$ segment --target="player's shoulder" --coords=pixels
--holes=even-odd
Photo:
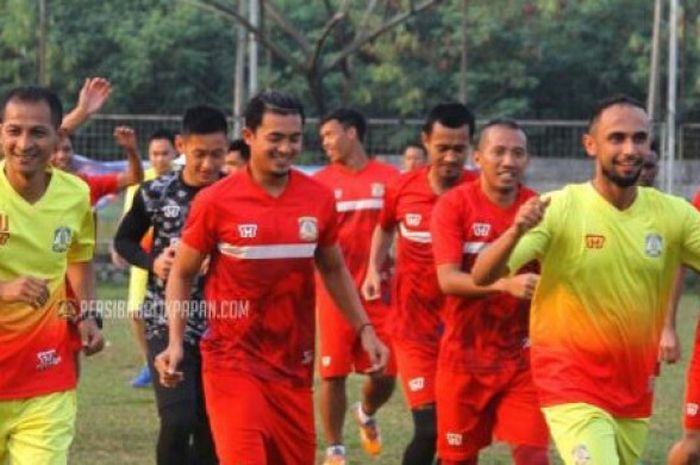
[[[663,192],[653,187],[638,187],[638,194],[644,202],[644,207],[662,213],[672,215],[676,212],[691,209],[694,207],[684,198]]]
[[[424,182],[428,174],[428,167],[423,167],[421,168],[412,170],[404,173],[400,173],[398,177],[388,183],[388,186],[398,192],[400,192],[413,185]]]
[[[437,204],[450,205],[450,208],[456,208],[470,204],[479,201],[480,183],[478,178],[464,182],[450,189],[441,195]]]
[[[143,192],[150,193],[158,193],[162,192],[166,190],[171,186],[178,182],[179,178],[179,172],[169,172],[154,178],[150,180],[145,181],[141,184],[141,188]]]
[[[382,161],[375,158],[371,158],[369,163],[370,169],[375,172],[379,173],[383,173],[389,176],[399,177],[400,171],[393,165],[387,162]]]
[[[81,196],[87,194],[89,196],[90,188],[86,178],[58,169],[51,169],[52,177],[51,183],[55,183],[54,192],[59,191],[62,193],[75,192],[76,194]]]
[[[333,192],[317,178],[317,173],[312,176],[310,176],[297,169],[293,169],[290,173],[293,182],[297,189],[300,189],[309,194],[309,198],[313,199],[315,195],[322,197],[320,198],[326,197],[332,200],[334,200]]]

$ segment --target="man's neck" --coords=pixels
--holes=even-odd
[[[509,190],[501,190],[490,186],[481,179],[480,183],[482,192],[493,203],[502,208],[507,208],[513,205],[517,198],[519,190],[519,187]]]
[[[39,171],[29,176],[25,176],[21,174],[8,171],[6,166],[5,169],[5,175],[11,187],[23,198],[29,203],[32,204],[38,201],[44,194],[48,186],[51,174],[44,171]]]
[[[437,195],[441,195],[459,183],[463,175],[461,172],[459,178],[454,180],[449,180],[439,177],[437,170],[431,167],[428,172],[428,181],[431,188],[433,192]]]
[[[273,197],[279,197],[285,190],[289,182],[291,171],[283,176],[266,175],[255,170],[249,166],[248,168],[251,178],[264,190]]]
[[[608,179],[602,174],[602,173],[596,175],[592,181],[592,184],[594,188],[602,197],[619,210],[625,210],[630,207],[636,198],[637,192],[637,186],[633,185],[628,187],[621,187]]]
[[[340,164],[352,171],[359,171],[363,169],[369,162],[369,158],[363,148],[360,147],[349,154]]]

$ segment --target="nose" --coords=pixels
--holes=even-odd
[[[34,144],[34,140],[28,132],[23,132],[16,138],[16,145],[19,150],[24,151],[30,149]]]

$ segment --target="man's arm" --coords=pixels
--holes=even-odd
[[[459,264],[449,263],[437,266],[437,274],[439,285],[444,294],[475,298],[494,294],[496,293],[505,292],[522,299],[531,299],[539,278],[537,274],[529,273],[525,273],[509,277],[500,278],[491,285],[481,286],[475,284],[471,274],[462,271]]]
[[[542,200],[538,197],[532,197],[520,207],[513,223],[503,234],[478,255],[472,270],[473,283],[480,286],[486,286],[494,283],[508,272],[507,263],[513,250],[522,236],[530,229],[539,224],[549,203],[549,198]]]
[[[120,223],[114,239],[114,248],[119,255],[130,264],[151,271],[154,267],[154,261],[150,255],[145,251],[141,245],[141,241],[144,236],[151,226],[151,221],[150,216],[146,210],[141,190],[139,189],[135,194],[131,209],[127,213],[122,219]]]
[[[78,325],[82,340],[84,354],[90,356],[102,350],[104,346],[104,338],[97,324],[96,317],[88,311],[96,300],[94,276],[93,263],[91,259],[90,261],[68,263],[66,276],[67,274],[68,281],[78,300],[81,311],[81,319]]]
[[[97,77],[95,78],[87,78],[79,94],[78,102],[76,106],[71,112],[64,116],[61,126],[62,131],[69,135],[75,132],[78,127],[89,119],[91,116],[99,111],[107,100],[111,92],[111,84],[104,78]]]
[[[122,126],[115,128],[114,135],[116,143],[125,151],[128,164],[126,170],[117,174],[117,187],[120,190],[128,186],[138,184],[142,182],[144,178],[144,174],[142,165],[138,150],[135,132],[132,128]]]
[[[361,287],[362,296],[367,300],[374,300],[379,298],[381,294],[381,279],[380,270],[384,263],[387,257],[393,241],[394,232],[385,230],[378,224],[373,232],[370,248],[369,262],[366,276]]]
[[[361,303],[354,284],[345,264],[338,245],[324,247],[319,247],[316,252],[315,257],[316,266],[323,280],[327,290],[345,318],[358,334],[364,349],[368,354],[372,365],[368,372],[379,372],[383,370],[388,360],[389,352],[385,345],[378,339],[371,323]]]
[[[175,387],[183,378],[183,373],[176,370],[183,356],[183,346],[187,317],[186,311],[187,307],[186,303],[190,300],[192,285],[207,255],[180,241],[173,266],[168,277],[165,294],[165,301],[169,330],[169,343],[167,348],[156,357],[155,364],[160,376],[161,383],[167,387]]]
[[[684,279],[687,271],[686,267],[681,266],[676,275],[671,297],[668,304],[667,312],[659,346],[659,360],[671,364],[676,363],[681,357],[681,348],[676,326],[678,306],[683,290]]]

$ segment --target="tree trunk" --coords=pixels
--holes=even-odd
[[[323,84],[323,76],[319,75],[318,71],[314,69],[309,71],[306,77],[308,85],[317,113],[321,117],[325,114],[327,110],[326,106],[325,95]]]

